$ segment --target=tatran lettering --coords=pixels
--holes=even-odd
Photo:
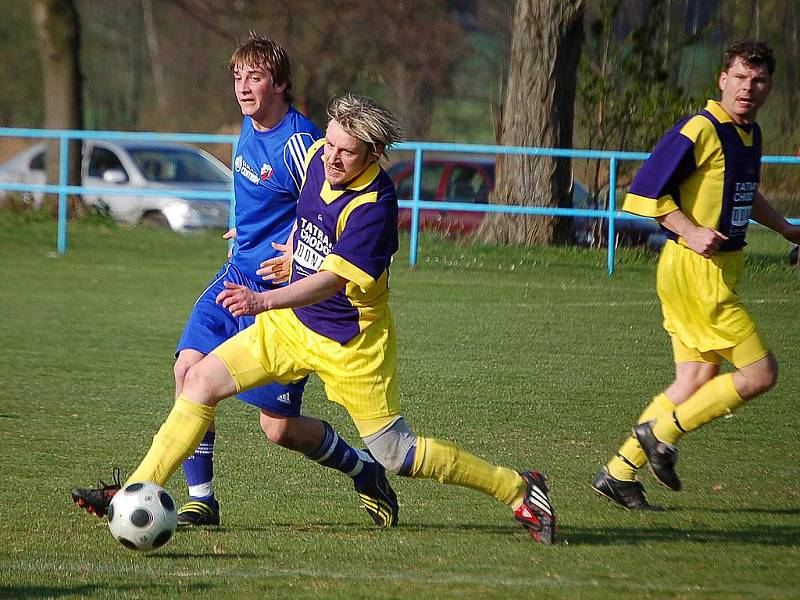
[[[319,252],[324,256],[330,253],[332,245],[328,235],[314,223],[307,220],[301,217],[301,225],[299,235],[300,241],[304,242],[309,246]]]
[[[734,182],[733,202],[737,204],[752,204],[754,200],[758,185],[758,182],[750,181],[746,181],[744,182]]]

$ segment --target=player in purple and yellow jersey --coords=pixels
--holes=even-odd
[[[517,520],[540,543],[554,543],[557,519],[548,498],[544,476],[536,471],[520,472],[492,465],[446,441],[416,435],[400,413],[395,330],[389,306],[389,265],[398,247],[396,190],[379,162],[388,147],[401,139],[401,128],[394,115],[365,97],[346,95],[331,101],[325,138],[309,148],[306,175],[299,198],[291,251],[291,283],[282,288],[260,292],[228,281],[216,300],[234,316],[257,315],[255,324],[220,345],[187,372],[182,393],[129,482],[152,481],[163,484],[202,440],[221,399],[273,381],[293,384],[315,372],[324,383],[328,398],[346,408],[370,452],[386,469],[403,476],[432,479],[477,490],[511,507]]]
[[[188,370],[221,343],[253,324],[254,318],[248,315],[233,315],[215,302],[225,283],[236,283],[256,292],[262,292],[277,288],[267,270],[265,279],[259,272],[262,263],[281,255],[292,228],[308,150],[321,135],[315,125],[293,107],[289,58],[284,49],[272,40],[251,34],[250,38],[237,48],[230,59],[236,97],[244,116],[233,166],[235,202],[235,228],[224,237],[236,239],[231,256],[195,303],[177,347],[175,368],[176,399],[181,396]],[[365,452],[351,448],[327,422],[301,416],[301,400],[306,378],[289,381],[278,381],[236,392],[241,400],[260,408],[260,425],[269,440],[350,476],[365,508],[377,524],[386,527],[396,524],[398,516],[396,496],[386,480],[384,469]],[[183,465],[189,489],[189,501],[178,511],[178,522],[182,525],[219,525],[219,504],[213,491],[213,457],[216,425],[212,421],[195,451]],[[104,509],[93,506],[92,496],[75,489],[73,496],[77,503],[102,515]],[[113,495],[117,485],[107,487],[105,496]]]
[[[762,42],[741,41],[727,49],[718,82],[722,100],[709,102],[699,114],[680,122],[661,139],[632,182],[622,210],[657,219],[669,237],[657,266],[657,289],[662,307],[664,326],[671,339],[675,365],[675,381],[655,397],[641,415],[631,435],[591,483],[596,491],[627,509],[652,509],[635,474],[647,461],[658,482],[677,492],[682,485],[675,469],[677,455],[676,443],[682,435],[734,410],[746,401],[766,392],[777,382],[778,366],[734,290],[744,266],[744,248],[750,218],[796,243],[800,240],[800,228],[787,222],[758,191],[761,154],[761,131],[755,120],[770,91],[775,64],[771,48]],[[723,359],[733,364],[736,372],[719,374]]]

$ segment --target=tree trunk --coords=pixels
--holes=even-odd
[[[167,99],[164,74],[160,53],[153,9],[152,0],[142,0],[143,14],[145,29],[145,35],[147,42],[147,46],[150,54],[153,82],[158,110],[162,113],[167,106]]]
[[[572,141],[577,70],[583,38],[583,16],[586,0],[518,0],[514,18],[507,92],[503,116],[501,144],[511,146],[531,146],[553,148],[570,148]],[[498,157],[496,186],[490,201],[497,204],[570,207],[571,203],[570,192],[572,177],[570,160],[566,158],[534,157],[504,155]],[[477,233],[477,238],[489,243],[514,244],[545,244],[570,240],[572,236],[572,220],[553,217],[532,217],[503,214],[488,214]]]
[[[83,129],[82,110],[82,79],[79,60],[80,40],[79,17],[72,0],[35,0],[34,17],[37,29],[44,82],[45,127],[53,129]],[[81,150],[81,140],[71,140],[69,147],[68,184],[80,186]],[[58,183],[59,162],[58,140],[48,143],[47,158],[47,183]],[[87,209],[79,196],[70,196],[68,210],[70,216],[86,215]],[[47,206],[55,212],[56,203],[48,194]]]

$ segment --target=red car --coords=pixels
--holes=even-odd
[[[427,201],[443,201],[465,203],[487,204],[489,192],[494,188],[494,161],[483,159],[427,159],[423,161],[421,180],[420,199]],[[454,235],[469,234],[477,228],[483,219],[485,213],[480,212],[426,209],[420,211],[419,230],[435,230]],[[395,183],[399,200],[412,200],[414,161],[401,161],[390,166],[387,171]],[[410,229],[411,210],[402,208],[399,212],[399,228],[405,230]]]
[[[420,200],[429,201],[444,201],[475,204],[486,204],[495,182],[495,163],[493,158],[460,158],[424,159],[422,165]],[[433,209],[422,209],[420,213],[419,230],[435,230],[454,237],[473,232],[485,217],[486,212]],[[664,243],[665,237],[655,220],[647,219],[625,220],[616,220],[616,232],[619,240],[629,244],[645,244],[657,249]],[[575,243],[582,246],[604,245],[604,235],[607,230],[607,219],[594,217],[574,217]],[[406,160],[395,163],[386,170],[395,183],[399,200],[411,200],[413,188],[413,161]],[[573,184],[572,203],[575,208],[599,208],[583,184],[576,180]],[[401,208],[399,212],[399,229],[410,230],[411,209]]]

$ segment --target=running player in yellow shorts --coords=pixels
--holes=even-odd
[[[328,108],[329,118],[325,138],[309,148],[292,237],[290,285],[261,292],[228,281],[216,300],[235,317],[258,315],[254,324],[226,341],[188,370],[181,394],[147,454],[127,483],[152,481],[163,485],[185,458],[196,449],[214,416],[216,404],[222,399],[271,382],[290,384],[316,372],[323,382],[329,399],[346,407],[372,456],[389,471],[404,476],[432,479],[477,490],[510,507],[516,520],[539,542],[550,544],[555,540],[556,516],[547,496],[545,477],[537,471],[521,472],[490,464],[447,441],[416,435],[400,413],[395,329],[389,307],[389,266],[398,246],[398,206],[394,184],[379,163],[387,148],[402,138],[402,128],[394,115],[365,97],[346,95],[333,99]],[[281,271],[277,262],[274,273]]]
[[[657,266],[657,291],[662,307],[664,327],[671,337],[675,366],[675,381],[647,405],[628,439],[592,481],[595,491],[627,509],[655,509],[646,499],[636,473],[646,462],[660,483],[677,492],[682,486],[676,470],[677,450],[675,445],[682,435],[732,411],[776,385],[778,370],[776,359],[759,336],[755,324],[743,306],[734,288],[743,269],[748,222],[751,218],[795,243],[800,242],[800,228],[787,222],[758,191],[761,154],[761,131],[754,118],[770,92],[775,64],[772,50],[762,42],[745,40],[727,48],[718,82],[722,100],[709,102],[699,114],[681,121],[664,135],[633,180],[622,210],[639,215],[657,218],[668,237]],[[724,359],[737,369],[732,373],[719,374]]]

